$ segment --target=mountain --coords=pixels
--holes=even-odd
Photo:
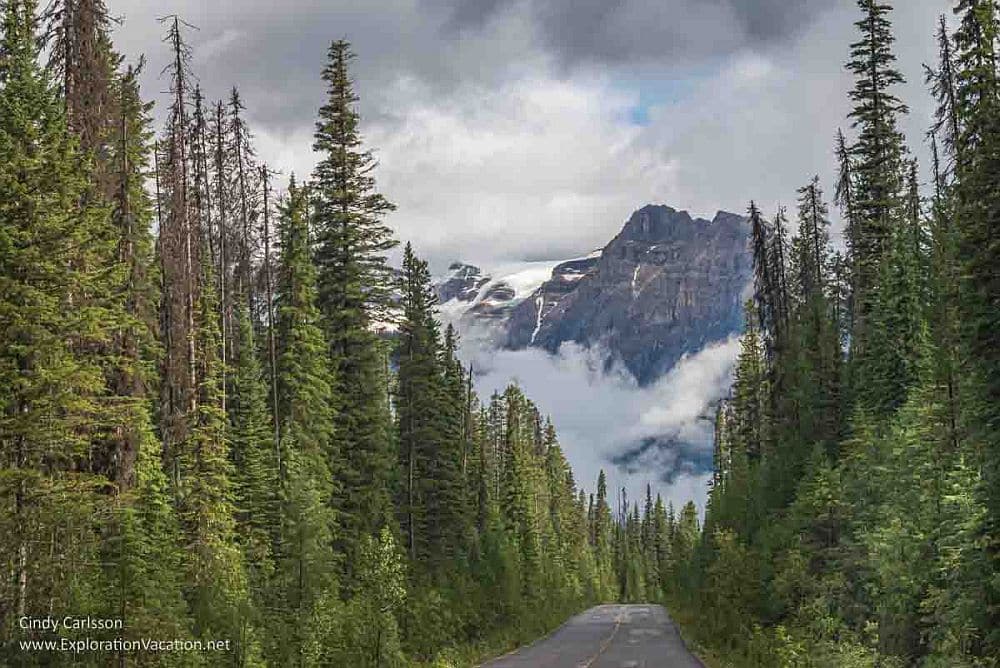
[[[741,330],[742,304],[752,277],[746,218],[721,211],[711,221],[691,217],[687,212],[660,205],[648,205],[635,212],[615,238],[603,249],[585,257],[558,262],[531,263],[487,274],[473,265],[456,263],[436,285],[443,319],[457,321],[462,331],[499,347],[517,350],[534,346],[555,353],[563,343],[571,342],[607,351],[606,366],[621,362],[643,386],[651,383],[668,371],[683,357]]]

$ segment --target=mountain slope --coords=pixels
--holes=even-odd
[[[554,265],[546,280],[537,286],[539,274],[547,268],[539,263],[508,277],[493,278],[470,265],[453,264],[450,276],[437,285],[444,315],[458,320],[462,329],[486,336],[493,345],[509,349],[540,348],[555,353],[563,343],[574,342],[585,347],[599,346],[607,352],[606,365],[622,363],[643,386],[652,382],[671,369],[684,355],[695,353],[709,343],[723,340],[742,328],[742,302],[752,276],[745,218],[720,211],[712,221],[693,218],[686,212],[652,204],[635,212],[618,235],[600,252]]]

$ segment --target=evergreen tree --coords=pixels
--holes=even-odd
[[[965,411],[972,425],[969,436],[981,470],[977,497],[984,510],[977,541],[984,546],[981,568],[988,573],[975,623],[983,633],[982,645],[977,652],[988,654],[1000,648],[1000,586],[996,575],[1000,572],[1000,410],[1000,356],[998,352],[998,329],[997,300],[1000,290],[996,267],[1000,261],[996,240],[997,218],[997,170],[1000,163],[1000,104],[996,57],[996,41],[1000,24],[995,3],[978,0],[964,0],[955,7],[962,21],[954,37],[959,67],[957,96],[961,130],[956,146],[957,155],[955,197],[960,283],[959,314],[968,374],[969,393]]]
[[[759,332],[756,326],[756,309],[752,302],[746,304],[747,324],[735,373],[733,393],[733,406],[737,421],[733,448],[742,449],[750,459],[759,458],[763,454],[767,437],[768,409],[767,370],[764,359],[764,352]]]
[[[286,201],[279,208],[280,255],[277,272],[276,323],[278,415],[281,427],[279,487],[281,495],[281,517],[278,529],[275,588],[278,608],[286,615],[278,625],[281,629],[274,641],[273,661],[301,664],[310,651],[327,651],[311,644],[308,632],[328,614],[336,614],[337,608],[330,603],[338,597],[335,574],[338,567],[332,548],[337,520],[329,505],[336,486],[331,471],[339,465],[340,455],[333,440],[335,401],[326,343],[316,302],[316,271],[312,261],[307,189],[297,185],[293,176]]]
[[[128,270],[116,255],[117,234],[107,205],[86,199],[89,188],[87,164],[67,130],[65,112],[45,71],[40,65],[35,2],[19,0],[5,3],[0,58],[0,319],[5,323],[0,334],[0,456],[4,473],[0,494],[5,510],[3,560],[9,567],[2,586],[7,636],[12,636],[15,616],[56,605],[62,609],[93,610],[95,601],[86,598],[97,584],[97,539],[110,512],[110,481],[103,475],[90,476],[92,445],[110,442],[124,415],[134,410],[136,439],[148,437],[148,423],[141,420],[145,406],[138,402],[118,411],[106,376],[108,343],[131,320],[116,292]]]
[[[400,459],[400,506],[402,510],[400,521],[410,559],[422,561],[433,555],[439,557],[440,517],[435,486],[440,480],[438,476],[438,459],[444,444],[442,429],[443,388],[438,356],[439,340],[432,310],[435,302],[426,263],[415,257],[408,243],[404,252],[402,287],[404,314],[400,329],[399,366],[395,401]]]
[[[121,57],[112,50],[110,38],[110,17],[104,0],[56,0],[45,7],[42,17],[45,41],[48,47],[49,70],[58,81],[68,129],[79,141],[79,148],[92,162],[91,181],[98,196],[111,200],[118,180],[115,176],[117,165],[111,160],[115,129],[121,112],[118,108],[119,98],[114,94]]]
[[[321,108],[316,128],[314,149],[322,155],[315,171],[312,190],[317,247],[319,305],[330,349],[339,404],[334,433],[343,459],[335,472],[343,487],[334,497],[342,529],[337,536],[337,549],[347,556],[346,567],[349,575],[354,569],[360,536],[376,532],[391,519],[391,479],[393,463],[387,408],[380,380],[382,357],[370,325],[385,315],[390,285],[384,255],[395,243],[382,219],[394,207],[377,192],[371,172],[376,162],[371,153],[363,150],[353,84],[347,69],[353,55],[347,42],[337,41],[330,46],[329,62],[322,76],[327,85],[327,103]]]
[[[792,271],[796,288],[796,304],[788,354],[783,362],[791,386],[798,389],[795,413],[798,419],[790,434],[787,430],[783,437],[799,451],[808,451],[807,443],[821,443],[831,451],[841,432],[841,347],[835,301],[834,256],[830,247],[828,211],[818,180],[815,176],[810,183],[799,189],[799,225],[797,234],[792,243]]]
[[[935,120],[930,131],[931,137],[942,137],[943,145],[949,156],[957,159],[958,142],[961,136],[958,103],[958,80],[957,76],[958,64],[956,60],[954,43],[948,29],[946,16],[940,15],[936,34],[938,45],[938,67],[935,69],[925,66],[925,78],[938,105],[935,111]]]
[[[233,400],[229,405],[231,428],[227,433],[234,474],[233,483],[234,501],[239,539],[250,574],[250,588],[258,600],[273,569],[272,554],[273,535],[278,524],[278,468],[266,400],[267,396],[253,338],[253,331],[247,306],[240,306],[237,321],[237,333],[240,341],[233,379]]]
[[[247,303],[253,312],[257,309],[257,299],[254,278],[254,259],[256,248],[255,232],[260,215],[257,193],[261,192],[258,182],[260,172],[255,163],[255,152],[252,145],[252,137],[243,117],[245,107],[237,89],[233,86],[228,103],[229,124],[229,148],[233,171],[232,195],[235,203],[236,223],[234,251],[235,257],[234,282],[234,297]]]
[[[259,660],[259,639],[253,626],[249,585],[244,559],[237,540],[234,472],[227,441],[226,415],[221,406],[221,370],[218,356],[219,344],[214,291],[209,288],[201,291],[196,318],[196,356],[197,376],[200,381],[194,401],[196,408],[189,436],[178,448],[176,492],[179,516],[184,533],[185,547],[190,553],[187,563],[186,593],[194,616],[195,633],[202,638],[231,638],[236,646],[235,657],[238,662],[253,664]],[[203,285],[212,286],[211,267],[204,265],[203,270]]]
[[[162,393],[159,422],[173,485],[178,485],[179,461],[184,455],[181,444],[187,439],[196,420],[198,390],[196,312],[199,299],[201,271],[199,220],[193,213],[189,196],[189,125],[188,106],[190,94],[189,48],[183,39],[178,17],[166,17],[169,26],[166,38],[172,48],[172,61],[169,67],[172,97],[164,146],[162,178],[158,175],[159,206],[162,211],[159,222],[158,250],[161,261],[161,328],[165,352],[162,364]]]
[[[442,378],[441,413],[441,428],[442,442],[438,454],[436,481],[439,513],[441,552],[446,560],[465,558],[467,552],[469,535],[472,529],[471,509],[467,493],[468,453],[470,448],[468,391],[466,375],[458,356],[458,335],[450,323],[446,329],[439,357]],[[545,443],[555,443],[554,428]]]
[[[107,591],[102,594],[108,605],[107,614],[122,620],[126,636],[137,641],[152,634],[164,638],[188,639],[191,635],[191,624],[182,594],[182,582],[176,575],[184,569],[184,554],[181,549],[181,538],[167,478],[162,469],[159,443],[154,437],[148,414],[139,410],[131,423],[142,437],[137,440],[134,485],[117,511],[115,531],[106,549]],[[154,652],[129,655],[140,661],[152,662],[163,659]]]
[[[869,349],[880,342],[873,329],[879,306],[880,272],[897,229],[905,225],[905,149],[903,137],[898,128],[898,117],[908,112],[907,108],[893,92],[905,80],[896,67],[890,18],[891,6],[879,0],[857,0],[863,17],[855,23],[861,38],[851,46],[851,57],[846,68],[855,75],[855,86],[849,95],[854,107],[850,115],[858,135],[856,143],[851,147],[853,187],[852,254],[853,283],[852,388],[864,405],[873,410],[892,408],[878,383],[878,374],[890,373],[902,360],[892,359],[892,351],[885,347],[875,351]],[[888,307],[891,297],[880,302],[883,308]]]

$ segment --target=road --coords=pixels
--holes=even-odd
[[[550,635],[516,651],[483,664],[480,668],[704,668],[703,664],[687,650],[676,628],[663,607],[656,605],[605,605],[592,608],[572,618]]]

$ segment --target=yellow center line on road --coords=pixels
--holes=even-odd
[[[615,619],[615,625],[612,632],[599,648],[598,652],[585,663],[579,664],[578,668],[589,668],[607,649],[610,645],[618,631],[622,622],[622,618],[625,613],[625,609],[619,609]]]

